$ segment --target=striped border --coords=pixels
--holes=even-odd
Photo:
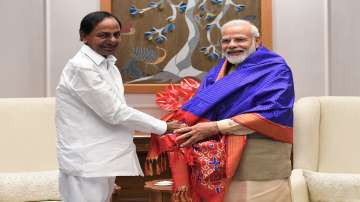
[[[248,114],[244,114],[233,117],[231,119],[240,124],[248,128],[260,133],[273,139],[292,144],[293,140],[293,129],[289,127],[278,124],[271,121],[256,113],[250,113]]]

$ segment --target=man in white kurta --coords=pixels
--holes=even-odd
[[[95,12],[89,14],[83,19],[80,29],[81,40],[85,43],[75,56],[69,60],[64,69],[59,83],[56,90],[56,120],[58,160],[60,172],[60,193],[64,202],[104,202],[110,199],[114,182],[116,176],[134,176],[143,175],[136,153],[136,149],[133,140],[133,129],[151,133],[162,134],[172,126],[149,115],[127,106],[124,95],[124,89],[120,73],[115,65],[116,58],[112,54],[116,49],[120,40],[120,32],[121,24],[114,16],[105,12]]]

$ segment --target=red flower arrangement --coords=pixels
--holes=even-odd
[[[178,109],[192,97],[195,93],[199,87],[199,82],[194,79],[190,78],[183,78],[185,79],[181,80],[180,84],[178,85],[171,84],[168,86],[162,91],[156,94],[156,96],[155,101],[160,108],[167,111],[175,111]]]

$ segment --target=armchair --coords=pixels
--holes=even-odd
[[[294,110],[294,134],[293,157],[293,170],[290,179],[293,202],[340,201],[360,201],[360,161],[358,156],[360,152],[360,97],[309,97],[300,99],[296,102]]]
[[[12,202],[56,200],[60,200],[58,189],[58,171],[56,159],[54,112],[55,113],[55,98],[0,98],[0,201]]]

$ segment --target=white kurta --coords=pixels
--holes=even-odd
[[[124,95],[124,89],[120,73],[114,64],[116,59],[112,56],[105,58],[94,51],[86,45],[83,45],[79,52],[67,63],[64,69],[59,83],[56,90],[56,122],[58,159],[60,170],[70,175],[86,177],[115,176],[126,176],[143,175],[136,153],[136,149],[133,140],[133,130],[162,134],[166,131],[166,123],[155,118],[149,115],[127,106]]]

